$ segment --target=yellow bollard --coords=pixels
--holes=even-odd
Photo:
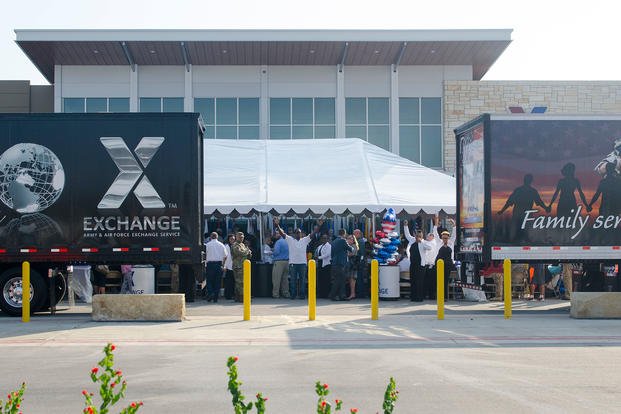
[[[511,268],[511,259],[504,259],[503,265],[504,271],[504,284],[503,288],[504,292],[504,318],[509,320],[512,316],[512,296],[511,285],[512,281]]]
[[[30,266],[29,262],[25,261],[22,265],[22,322],[30,322],[30,285]]]
[[[251,264],[250,260],[246,259],[243,263],[243,309],[243,320],[250,320],[251,294]]]
[[[374,259],[371,263],[371,314],[372,320],[378,320],[378,309],[379,287],[379,272],[378,261]]]
[[[308,298],[309,316],[309,320],[314,321],[316,316],[316,260],[308,260]]]
[[[444,263],[443,259],[439,259],[436,264],[437,272],[437,316],[438,320],[444,320],[444,284],[445,283],[444,276]]]

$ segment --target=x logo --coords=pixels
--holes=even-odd
[[[144,208],[164,208],[165,206],[161,198],[148,179],[134,156],[121,137],[101,137],[100,140],[117,166],[120,172],[99,203],[97,208],[104,209],[118,209],[132,189],[134,194]],[[145,169],[165,139],[164,137],[142,137],[134,152],[142,165]]]

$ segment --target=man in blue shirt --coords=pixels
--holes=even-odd
[[[338,231],[339,237],[332,242],[331,257],[332,286],[329,294],[329,298],[334,301],[345,300],[345,272],[344,268],[348,259],[347,252],[354,252],[354,248],[347,243],[346,238],[346,232],[343,228]]]
[[[290,297],[289,290],[288,272],[289,258],[289,251],[287,243],[284,238],[283,239],[278,231],[274,235],[275,240],[272,256],[273,265],[272,276],[272,298],[279,298],[281,295],[286,298]]]

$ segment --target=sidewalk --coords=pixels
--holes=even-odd
[[[251,314],[264,316],[285,314],[299,316],[308,315],[308,300],[301,300],[262,298],[252,298],[251,305]],[[207,302],[198,297],[194,302],[186,303],[187,317],[202,316],[241,316],[243,312],[243,304],[230,300],[220,299],[218,303]],[[363,316],[370,316],[371,309],[370,298],[348,301],[336,302],[325,299],[317,299],[317,320],[321,315],[330,316],[340,315]],[[407,299],[399,300],[380,300],[378,304],[380,317],[384,315],[406,314],[417,315],[436,315],[437,305],[436,301],[412,302]],[[543,301],[512,300],[512,311],[514,315],[528,314],[532,315],[545,313],[552,314],[564,314],[569,316],[570,306],[570,301],[554,299],[547,299]],[[504,315],[504,302],[474,302],[449,300],[445,302],[445,315],[456,314],[462,315],[475,314]],[[57,316],[70,315],[91,315],[91,306],[82,302],[78,302],[72,307],[64,300],[57,307]],[[43,312],[35,316],[50,316],[49,312]],[[7,316],[0,312],[0,318]]]

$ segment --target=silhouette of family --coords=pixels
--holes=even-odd
[[[520,238],[524,236],[524,231],[521,227],[523,219],[527,210],[532,210],[534,205],[541,207],[547,214],[551,212],[553,204],[558,199],[556,207],[556,216],[571,216],[577,211],[576,190],[587,212],[592,211],[594,205],[601,196],[599,215],[605,216],[616,215],[621,212],[621,179],[616,169],[616,164],[608,163],[604,165],[605,172],[592,199],[588,203],[581,187],[580,182],[575,176],[575,163],[568,162],[561,169],[561,177],[558,182],[550,203],[546,205],[541,198],[537,190],[532,185],[534,179],[532,174],[525,174],[522,185],[514,189],[504,205],[496,214],[502,215],[509,207],[513,206],[511,221],[511,238]]]

